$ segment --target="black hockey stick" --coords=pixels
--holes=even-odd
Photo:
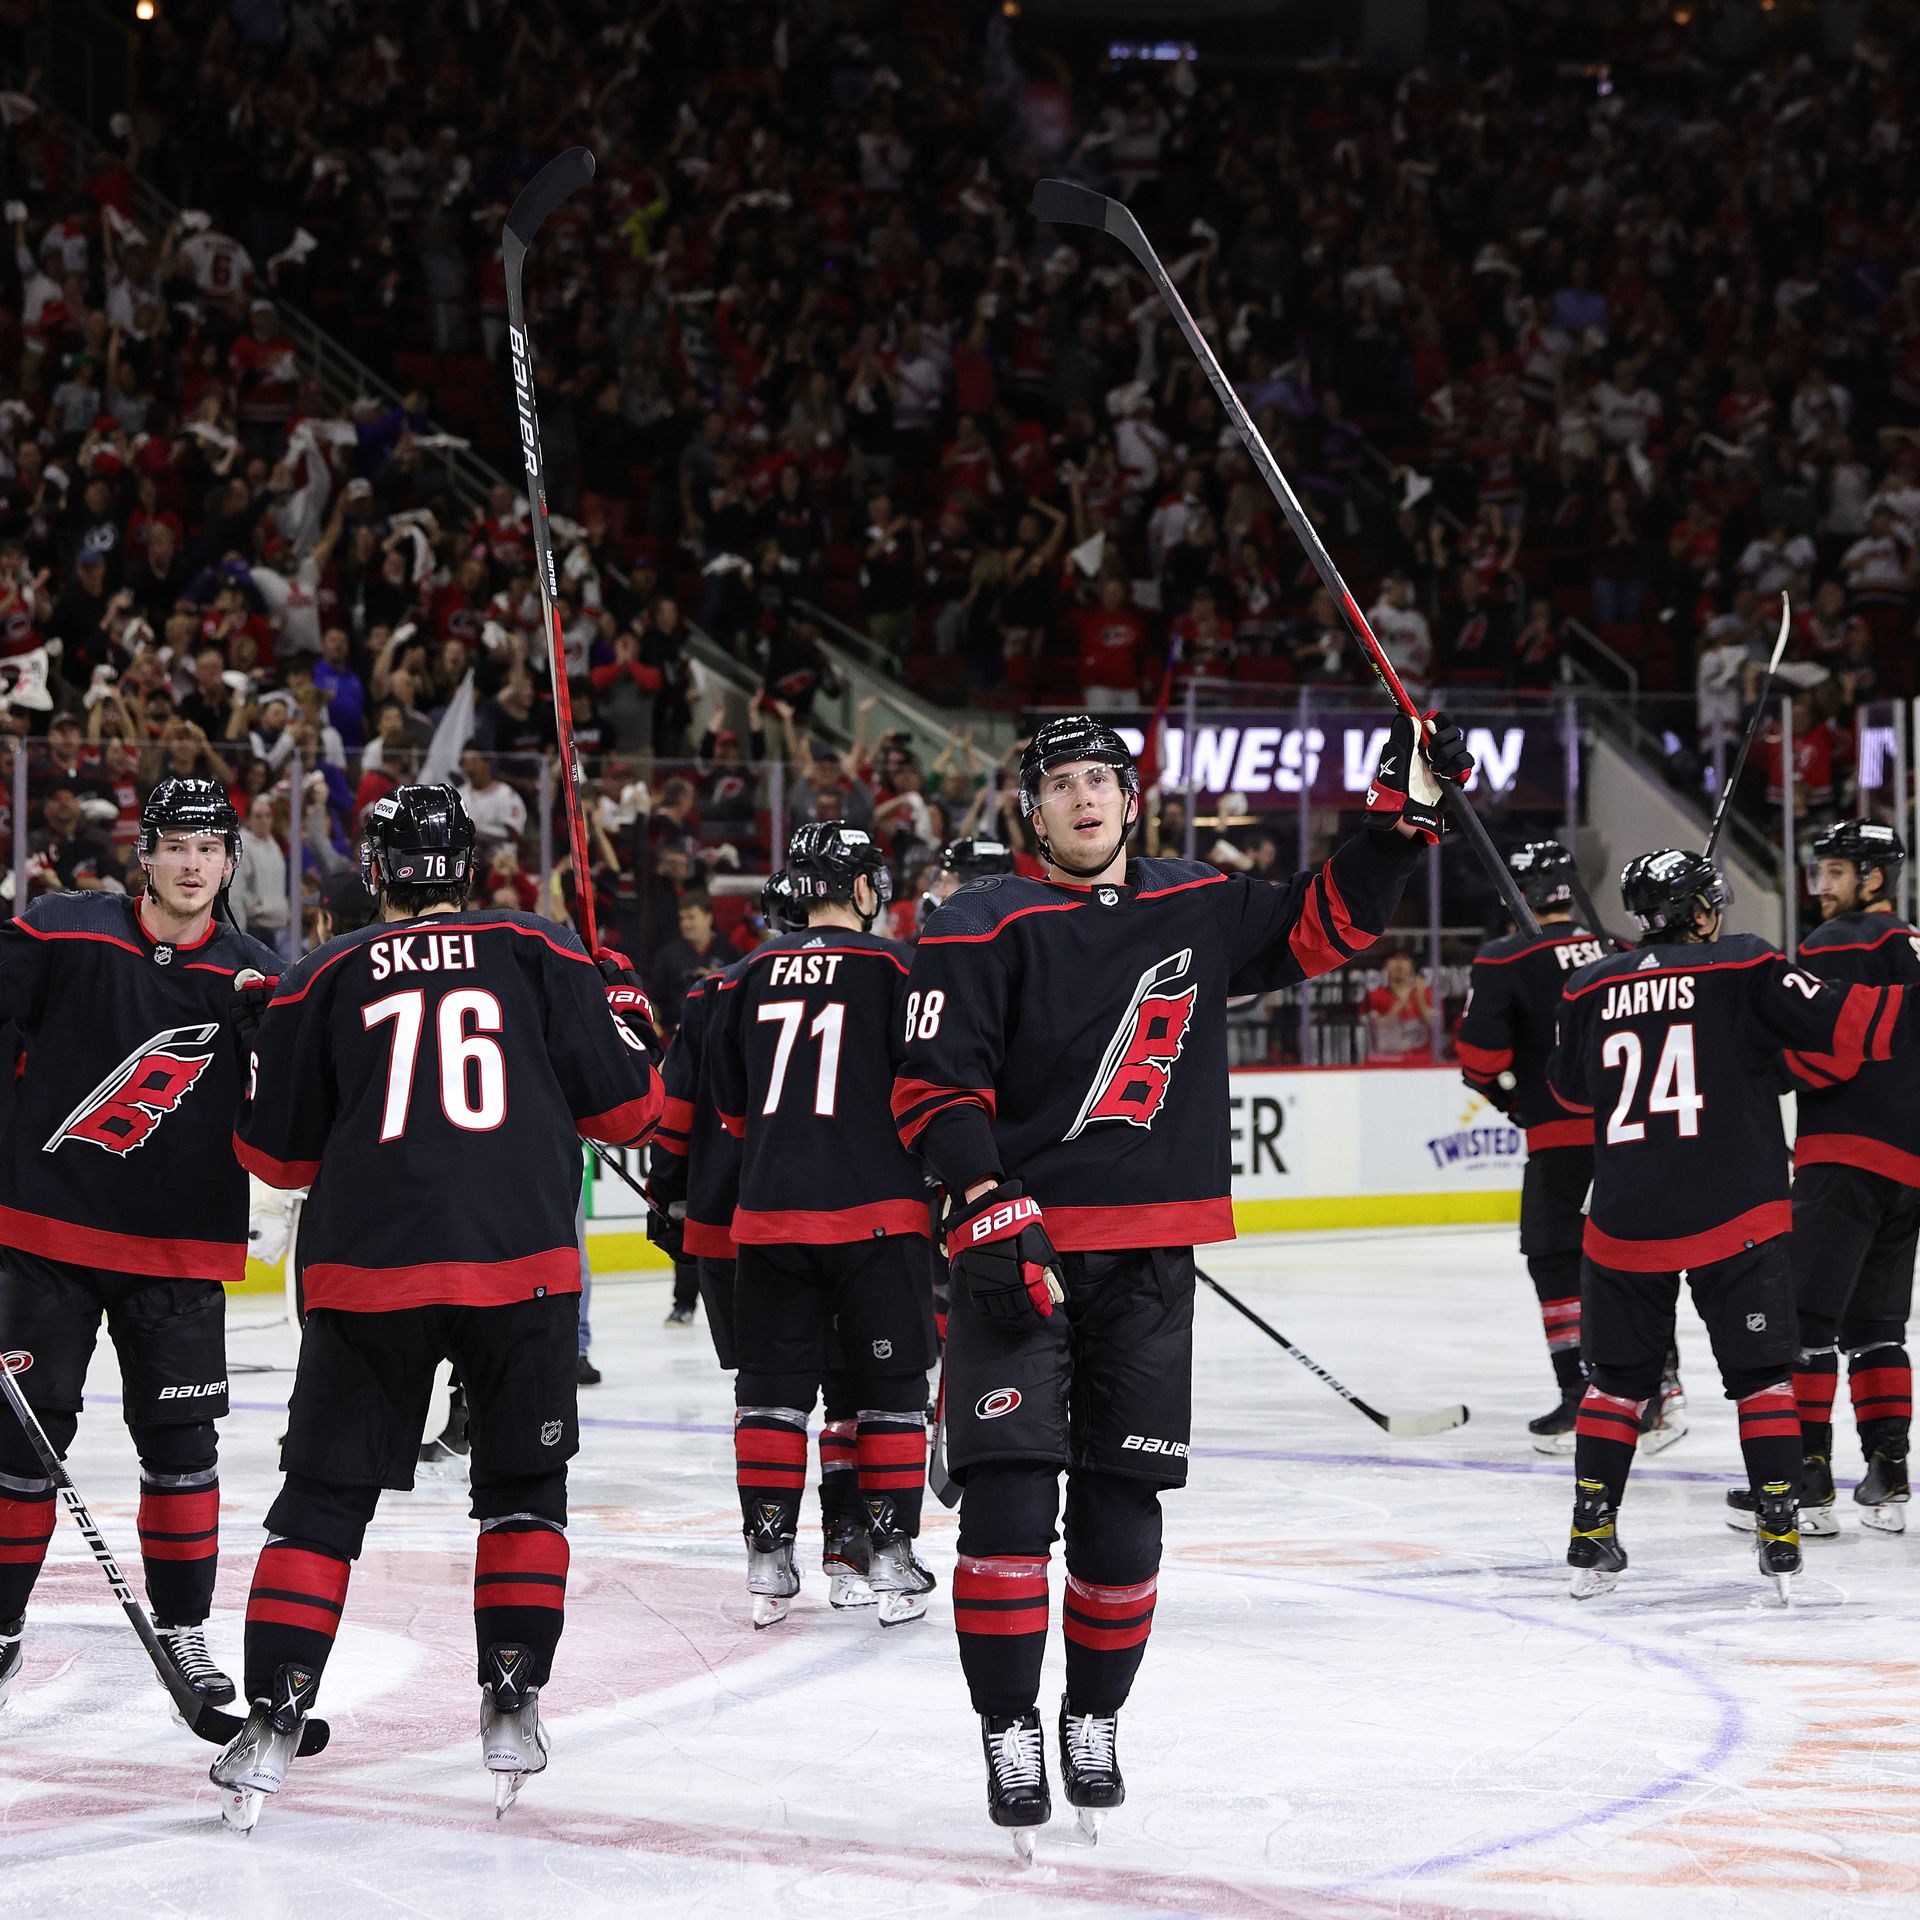
[[[1717,802],[1705,848],[1705,856],[1711,861],[1718,842],[1733,794],[1737,788],[1765,713],[1768,698],[1789,637],[1790,623],[1790,602],[1783,592],[1780,628],[1764,680],[1734,763]]]
[[[523,280],[526,252],[545,221],[567,198],[590,182],[597,170],[593,155],[584,147],[573,147],[549,162],[520,193],[506,219],[502,237],[517,425],[529,490],[530,515],[537,556],[537,577],[548,641],[559,757],[567,775],[565,802],[580,930],[589,953],[597,953],[598,945],[589,848],[581,796],[581,771],[577,753],[562,636],[557,618],[558,582],[552,552],[534,388],[532,350],[525,323]]]
[[[1237,434],[1304,549],[1321,581],[1341,606],[1350,627],[1392,702],[1420,728],[1421,718],[1332,559],[1138,222],[1123,204],[1077,184],[1051,178],[1036,183],[1031,204],[1032,216],[1045,223],[1096,228],[1121,241],[1149,276],[1199,362]],[[1516,925],[1531,934],[1540,932],[1537,921],[1468,798],[1455,782],[1439,781],[1447,811],[1467,839]]]
[[[603,1166],[631,1189],[656,1216],[671,1223],[671,1214],[655,1200],[644,1183],[629,1173],[617,1157],[615,1151],[595,1140],[586,1142]]]
[[[1457,1428],[1469,1421],[1469,1409],[1463,1404],[1412,1416],[1383,1414],[1358,1396],[1206,1272],[1195,1267],[1196,1277],[1268,1336],[1322,1382],[1392,1437],[1426,1437]]]
[[[145,1611],[118,1566],[117,1561],[15,1379],[11,1364],[0,1363],[0,1387],[31,1445],[92,1552],[184,1723],[203,1740],[223,1746],[242,1730],[244,1720],[202,1699],[166,1654]],[[304,1756],[320,1752],[328,1745],[330,1730],[325,1720],[310,1716],[304,1722],[299,1752]]]

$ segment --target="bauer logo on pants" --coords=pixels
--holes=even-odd
[[[52,1153],[69,1140],[84,1141],[122,1157],[143,1145],[200,1079],[213,1058],[213,1042],[221,1030],[217,1022],[166,1029],[152,1036],[117,1065],[72,1111],[45,1143],[42,1151]]]
[[[1065,1140],[1076,1139],[1090,1124],[1114,1119],[1149,1130],[1164,1101],[1173,1067],[1182,1051],[1198,986],[1194,983],[1177,992],[1165,991],[1190,973],[1193,951],[1184,948],[1143,971],[1105,1049],[1102,1060]]]
[[[1001,1388],[986,1393],[976,1404],[975,1411],[976,1419],[991,1420],[1007,1415],[1019,1407],[1022,1397],[1019,1391],[1013,1388]]]

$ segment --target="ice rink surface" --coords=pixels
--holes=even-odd
[[[1058,1594],[1043,1705],[1057,1813],[1029,1870],[985,1819],[982,1763],[950,1630],[954,1518],[931,1503],[925,1551],[942,1584],[928,1619],[892,1630],[826,1607],[809,1495],[805,1590],[783,1626],[750,1630],[729,1447],[730,1396],[703,1330],[665,1332],[660,1279],[605,1284],[593,1302],[601,1386],[583,1393],[567,1632],[546,1702],[554,1759],[498,1825],[479,1758],[464,1487],[445,1481],[386,1498],[354,1576],[321,1703],[335,1730],[328,1753],[299,1763],[249,1841],[221,1830],[205,1747],[182,1730],[65,1516],[29,1619],[27,1666],[0,1721],[0,1859],[8,1920],[77,1915],[579,1920],[617,1914],[890,1920],[951,1915],[1451,1916],[1805,1917],[1920,1912],[1920,1539],[1865,1534],[1843,1490],[1841,1537],[1812,1543],[1791,1611],[1770,1602],[1721,1506],[1739,1455],[1697,1321],[1682,1325],[1691,1435],[1635,1471],[1621,1533],[1634,1562],[1615,1595],[1576,1605],[1564,1592],[1571,1465],[1532,1454],[1523,1425],[1552,1399],[1535,1307],[1509,1228],[1269,1237],[1207,1252],[1204,1264],[1376,1405],[1408,1411],[1465,1398],[1472,1423],[1439,1439],[1391,1443],[1203,1289],[1199,1303],[1193,1484],[1170,1498],[1157,1628],[1120,1736],[1130,1800],[1088,1849],[1060,1800],[1052,1727],[1059,1691]],[[211,1644],[237,1679],[245,1598],[290,1374],[239,1374],[222,1444],[224,1559]],[[135,1561],[134,1466],[107,1358],[71,1463],[112,1544]],[[234,1361],[290,1362],[289,1330],[237,1331]],[[1848,1487],[1859,1471],[1846,1430],[1835,1467]],[[268,1303],[236,1300],[235,1321],[262,1320]]]

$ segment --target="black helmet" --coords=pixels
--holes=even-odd
[[[875,886],[881,908],[892,898],[891,876],[881,849],[865,831],[840,822],[821,821],[802,824],[794,833],[789,844],[788,885],[803,914],[808,903],[815,901],[852,902],[856,879],[864,873]]]
[[[1623,903],[1649,937],[1692,932],[1693,909],[1701,903],[1716,909],[1727,904],[1731,896],[1719,871],[1704,854],[1684,849],[1658,851],[1636,858],[1623,869],[1620,883]]]
[[[142,807],[136,848],[141,858],[151,857],[162,834],[171,831],[222,835],[228,859],[238,861],[240,822],[224,788],[218,782],[205,778],[170,776],[160,780]]]
[[[1030,818],[1038,806],[1041,780],[1051,768],[1077,761],[1093,761],[1110,765],[1119,772],[1128,794],[1138,794],[1138,779],[1131,751],[1117,730],[1087,714],[1053,718],[1037,728],[1022,754],[1020,766],[1020,794],[1023,813]]]
[[[796,899],[787,870],[783,869],[769,876],[761,891],[760,908],[763,919],[776,932],[798,931],[807,925],[804,905]]]
[[[939,858],[942,871],[958,876],[963,881],[991,875],[1011,874],[1016,870],[1012,851],[1003,843],[992,838],[973,837],[954,840],[946,845]]]
[[[1527,903],[1537,911],[1558,908],[1571,908],[1574,904],[1575,861],[1569,851],[1555,840],[1541,840],[1526,843],[1509,855],[1507,863]]]
[[[1850,861],[1863,882],[1867,868],[1878,868],[1882,874],[1882,897],[1890,900],[1907,853],[1903,841],[1895,829],[1882,823],[1864,819],[1849,819],[1836,822],[1814,837],[1812,849],[1816,858],[1831,858]]]
[[[377,894],[396,888],[465,888],[471,877],[476,836],[474,826],[456,790],[449,785],[400,786],[367,809],[361,853],[362,875],[369,889]]]

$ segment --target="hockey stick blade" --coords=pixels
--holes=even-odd
[[[1461,1405],[1416,1415],[1386,1415],[1371,1406],[1205,1271],[1195,1267],[1196,1278],[1259,1329],[1323,1383],[1391,1437],[1423,1437],[1444,1432],[1465,1424],[1469,1418],[1468,1407]]]
[[[563,152],[539,171],[518,195],[505,221],[505,232],[525,251],[553,211],[594,178],[597,164],[591,151],[578,145]]]
[[[1121,235],[1112,218],[1116,211],[1125,212],[1118,203],[1091,189],[1059,179],[1043,179],[1035,183],[1030,208],[1033,218],[1048,224],[1086,226]]]
[[[224,1745],[242,1730],[244,1720],[200,1698],[161,1647],[156,1633],[61,1459],[52,1446],[13,1375],[16,1368],[0,1362],[0,1390],[101,1569],[182,1720],[192,1732],[212,1744]],[[329,1741],[327,1722],[309,1717],[302,1731],[301,1755],[321,1752]]]

